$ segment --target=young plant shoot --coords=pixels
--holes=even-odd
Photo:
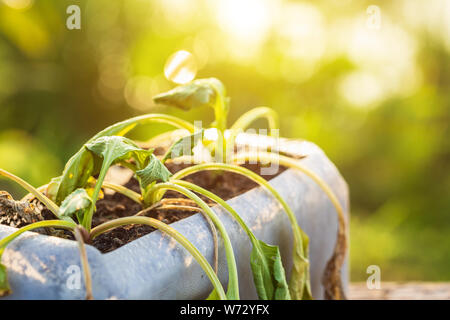
[[[293,260],[293,269],[291,273],[291,277],[289,283],[290,294],[292,299],[297,300],[311,299],[312,298],[309,279],[309,265],[307,245],[308,241],[306,234],[301,229],[297,223],[295,215],[282,197],[266,180],[255,173],[245,168],[236,165],[219,163],[206,163],[188,167],[174,174],[171,179],[181,179],[186,176],[203,170],[222,170],[237,173],[246,176],[265,188],[279,201],[286,213],[290,221],[292,228],[294,237]]]
[[[250,258],[252,272],[255,285],[259,299],[264,300],[289,300],[291,299],[287,282],[286,283],[285,272],[282,264],[280,252],[278,246],[269,245],[261,240],[258,240],[250,229],[235,210],[225,201],[213,193],[187,181],[171,179],[172,183],[183,187],[209,198],[228,211],[232,216],[240,225],[247,234],[253,246]]]
[[[252,109],[240,117],[231,127],[226,134],[224,126],[219,127],[214,124],[219,123],[226,124],[229,107],[229,98],[225,96],[226,91],[223,84],[218,80],[214,78],[208,79],[200,79],[177,87],[167,92],[154,97],[155,102],[188,110],[194,107],[206,105],[213,107],[215,112],[216,120],[211,127],[218,129],[217,143],[213,145],[213,150],[224,152],[225,156],[215,157],[215,161],[222,162],[232,159],[235,151],[235,141],[238,134],[244,131],[251,123],[260,118],[266,118],[268,122],[271,135],[278,126],[278,117],[275,111],[266,107],[260,107]],[[324,276],[323,281],[325,288],[325,297],[331,299],[346,299],[342,286],[340,274],[342,266],[344,262],[347,248],[347,238],[346,223],[343,210],[335,195],[322,179],[312,172],[308,170],[297,161],[285,157],[282,164],[288,167],[296,169],[304,173],[313,179],[323,190],[329,197],[337,211],[339,222],[339,229],[334,253],[328,263]],[[233,158],[247,159],[251,159],[259,161],[272,161],[278,154],[270,152],[263,157],[258,157],[254,155],[243,157],[238,149],[238,154]],[[220,108],[220,103],[226,100],[226,108]],[[221,90],[215,90],[218,86]],[[220,86],[216,85],[220,82]]]
[[[204,140],[205,131],[182,119],[164,114],[149,114],[133,118],[111,125],[91,138],[67,163],[61,176],[55,178],[47,185],[36,189],[23,180],[0,168],[0,175],[14,181],[31,193],[22,200],[29,202],[35,197],[51,211],[57,219],[31,223],[0,240],[0,257],[9,243],[25,231],[46,227],[64,228],[73,232],[79,247],[86,285],[86,298],[92,299],[91,279],[84,242],[89,242],[101,234],[120,226],[136,224],[152,226],[171,236],[190,252],[206,273],[214,288],[208,299],[239,299],[239,286],[236,262],[230,238],[225,227],[217,215],[197,194],[206,197],[224,208],[236,220],[246,233],[252,245],[250,262],[257,294],[260,299],[312,299],[310,284],[308,252],[308,237],[299,226],[294,213],[278,192],[261,176],[245,168],[232,163],[255,161],[267,163],[277,162],[284,166],[298,170],[314,180],[327,195],[335,207],[338,215],[339,229],[334,253],[327,265],[323,280],[326,299],[345,299],[340,276],[348,246],[346,220],[343,208],[329,186],[318,176],[297,160],[271,152],[245,153],[235,146],[236,137],[258,119],[263,118],[267,120],[272,135],[278,127],[278,117],[275,111],[266,107],[255,108],[242,115],[231,127],[227,129],[227,120],[230,104],[225,87],[217,78],[194,80],[155,97],[154,102],[188,110],[197,107],[209,107],[214,110],[215,120],[209,129],[217,131],[217,139]],[[290,222],[294,240],[292,259],[293,269],[287,282],[278,246],[269,245],[258,239],[237,212],[224,200],[208,190],[180,179],[203,170],[227,171],[245,176],[265,188],[280,202]],[[194,245],[174,229],[158,220],[144,216],[149,210],[158,206],[162,208],[176,208],[200,212],[209,218],[217,229],[224,242],[228,271],[228,287],[226,292],[210,264]],[[188,134],[174,143],[160,159],[153,153],[153,149],[146,150],[124,136],[137,126],[150,123],[166,123],[178,129],[186,129]],[[102,188],[108,188],[120,193],[142,205],[143,210],[134,216],[115,219],[94,227],[92,225],[97,203],[102,194]],[[109,168],[117,164],[132,170],[141,187],[139,193],[120,185],[104,181]],[[183,157],[192,159],[194,164],[172,175],[164,163]],[[189,199],[189,205],[168,205],[168,199],[162,199],[167,189],[180,193]],[[10,289],[7,279],[6,267],[0,263],[0,296],[8,294]],[[195,146],[202,146],[211,153],[206,162],[201,163],[192,155]]]
[[[203,269],[213,285],[217,299],[223,300],[227,300],[227,298],[234,299],[236,297],[227,297],[220,281],[211,266],[206,259],[195,246],[176,230],[160,221],[152,218],[139,216],[132,217],[127,217],[115,219],[104,223],[92,229],[90,235],[92,240],[101,234],[118,227],[131,224],[139,224],[148,225],[157,229],[158,229],[172,237],[186,249],[196,260]]]
[[[80,222],[85,219],[87,211],[91,210],[99,193],[98,188],[94,189],[92,199],[85,189],[78,188],[65,199],[59,207],[33,187],[21,179],[6,171],[0,169],[0,175],[7,177],[23,186],[44,204],[54,210],[54,214],[62,220],[49,220],[36,222],[23,227],[12,234],[0,240],[0,259],[7,245],[24,232],[44,227],[55,227],[67,229],[73,232],[79,247],[81,260],[84,273],[86,288],[86,299],[92,299],[92,282],[88,264],[84,241],[91,241],[100,234],[122,225],[133,224],[144,224],[159,229],[174,238],[188,250],[199,263],[204,270],[214,286],[214,297],[218,299],[238,299],[237,271],[233,273],[234,280],[230,280],[230,283],[235,283],[229,290],[228,297],[225,293],[221,284],[209,263],[197,249],[184,237],[174,229],[159,221],[148,217],[129,217],[112,220],[93,229],[90,233],[85,229],[74,222],[72,217],[76,217]],[[128,148],[128,157],[133,156],[137,158],[146,151],[148,155],[152,151],[137,150],[131,145],[125,146],[119,142],[126,138],[118,137],[119,139],[103,139],[94,143],[90,147],[103,156],[107,163],[111,162],[111,158],[121,161],[126,158],[124,149]],[[7,279],[7,268],[0,263],[0,296],[8,295],[12,292]],[[133,192],[123,187],[118,187],[119,191],[129,194]],[[204,202],[202,208],[210,210]],[[197,197],[196,202],[200,204],[201,200]],[[234,265],[229,266],[236,268],[233,255]],[[101,182],[100,178],[95,186]]]
[[[218,229],[224,240],[228,264],[229,274],[229,284],[227,294],[228,299],[239,299],[239,292],[237,270],[233,250],[227,232],[214,212],[197,195],[182,187],[166,183],[171,174],[161,161],[154,155],[152,150],[145,150],[140,148],[127,138],[119,136],[103,136],[85,145],[86,149],[92,153],[93,165],[94,168],[100,168],[88,211],[83,216],[77,215],[85,229],[89,232],[91,229],[92,218],[95,211],[95,204],[102,187],[106,173],[110,166],[117,163],[122,164],[127,163],[127,167],[131,169],[135,172],[140,184],[142,193],[141,198],[145,207],[154,204],[152,193],[162,189],[166,190],[169,189],[179,192],[191,199],[204,211],[213,222]],[[137,198],[131,191],[126,191],[127,195]],[[124,188],[116,187],[116,190],[124,191]],[[176,144],[172,150],[176,151]],[[133,164],[128,160],[134,160]]]

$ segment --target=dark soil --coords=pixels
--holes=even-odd
[[[245,192],[257,186],[257,184],[242,175],[228,172],[205,171],[190,175],[184,179],[200,186],[214,193],[223,199],[227,200]],[[97,202],[97,209],[92,222],[94,227],[112,219],[134,215],[143,209],[141,206],[128,198],[118,193],[106,196]],[[134,240],[155,230],[155,229],[149,226],[137,225],[131,225],[117,228],[101,235],[94,239],[92,245],[104,253],[109,252],[118,248],[125,244]],[[196,212],[183,210],[168,210],[161,207],[150,210],[145,216],[151,217],[169,224],[193,215]],[[172,199],[177,204],[182,204],[186,205],[186,198],[177,192],[167,191],[163,199]],[[16,227],[20,227],[31,222],[20,220],[22,214],[17,217],[9,220],[1,219],[0,223],[6,224]],[[64,238],[73,239],[71,232],[61,232],[57,233],[50,228],[44,228],[41,230],[36,230],[40,233],[56,235]],[[188,166],[183,164],[165,163],[170,171],[174,173]],[[136,179],[131,178],[125,186],[139,193],[139,186]],[[54,217],[48,209],[42,208],[40,213],[44,219],[53,219]],[[247,164],[243,166],[257,173],[260,172],[261,166],[257,164]],[[269,176],[263,176],[266,180],[270,180],[285,170],[286,168],[280,166],[277,174]],[[204,197],[199,196],[209,204],[213,206],[213,203]],[[40,204],[35,201],[34,204],[38,208]],[[0,206],[0,216],[2,212],[2,208]],[[190,202],[188,206],[194,206]]]

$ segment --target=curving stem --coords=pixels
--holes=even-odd
[[[229,282],[227,294],[228,298],[233,299],[239,299],[239,292],[237,268],[234,253],[230,239],[224,226],[212,209],[201,199],[194,193],[183,187],[172,183],[158,183],[150,189],[148,196],[153,200],[159,195],[160,191],[169,190],[174,190],[184,195],[194,201],[206,213],[216,226],[220,233],[224,241],[224,245],[226,253],[229,277]]]
[[[226,300],[227,297],[220,281],[211,266],[206,259],[194,245],[186,238],[172,227],[158,220],[152,218],[139,216],[129,217],[119,218],[102,224],[92,229],[90,234],[90,238],[93,239],[99,235],[110,230],[124,225],[135,224],[142,224],[151,226],[158,229],[172,237],[182,245],[196,260],[203,269],[213,285],[221,300]]]
[[[77,241],[80,253],[80,257],[82,265],[84,277],[85,278],[86,296],[86,300],[93,300],[92,283],[91,275],[89,266],[88,261],[88,259],[84,242],[83,232],[86,232],[86,230],[83,230],[81,226],[77,226],[74,231],[74,234]]]
[[[328,262],[323,279],[323,284],[325,288],[325,295],[327,299],[346,299],[342,286],[340,272],[345,260],[345,256],[348,248],[347,224],[344,210],[335,194],[322,178],[296,160],[285,156],[267,152],[259,152],[257,153],[241,153],[233,157],[233,162],[258,161],[264,161],[275,162],[287,167],[293,168],[302,172],[312,179],[325,193],[329,198],[336,210],[338,217],[338,222],[339,226],[335,248],[333,255]]]
[[[59,217],[58,215],[59,211],[59,207],[51,200],[28,183],[22,179],[7,171],[2,169],[0,169],[0,176],[3,176],[15,182],[21,186],[36,197],[39,200],[57,217]]]
[[[309,273],[309,261],[307,257],[307,251],[304,247],[304,239],[305,237],[301,229],[297,223],[296,216],[286,202],[276,190],[262,177],[250,170],[237,165],[221,163],[206,163],[188,167],[175,173],[171,178],[175,180],[181,179],[186,176],[203,170],[222,170],[237,173],[251,179],[268,190],[279,202],[282,206],[290,221],[294,238],[293,255],[293,260],[299,263],[294,263],[294,267],[291,276],[291,294],[293,298],[299,300],[305,298],[305,294],[310,298]],[[159,193],[157,197],[162,197],[163,194]]]
[[[230,135],[227,139],[227,147],[226,149],[228,153],[233,153],[234,149],[235,141],[238,134],[242,132],[250,126],[250,124],[260,118],[267,118],[268,126],[270,130],[270,135],[272,135],[273,130],[278,129],[279,125],[278,114],[271,108],[261,106],[263,107],[257,107],[250,110],[239,117],[230,128]]]
[[[188,167],[175,173],[171,178],[171,180],[179,180],[189,175],[199,171],[206,170],[222,170],[237,173],[247,177],[265,188],[279,201],[286,213],[292,225],[297,225],[297,221],[295,215],[292,211],[289,206],[277,191],[263,178],[257,174],[250,170],[240,166],[231,164],[217,163],[206,163],[204,164],[200,164]],[[301,243],[302,238],[300,232],[297,228],[293,228],[293,233],[295,238]],[[159,196],[163,196],[160,193]]]

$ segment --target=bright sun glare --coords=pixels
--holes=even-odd
[[[267,0],[247,0],[243,1],[237,0],[222,0],[217,2],[218,17],[221,28],[231,36],[241,41],[245,41],[254,43],[262,40],[268,31],[271,21],[270,2]]]

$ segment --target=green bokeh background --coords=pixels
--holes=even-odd
[[[174,86],[164,76],[163,69],[166,59],[177,50],[189,50],[196,58],[199,69],[196,78],[215,76],[225,83],[232,103],[230,122],[252,107],[266,105],[278,111],[281,118],[281,134],[286,137],[308,139],[322,147],[348,181],[351,192],[351,276],[354,281],[367,279],[366,268],[374,264],[380,266],[382,280],[417,280],[450,281],[450,146],[449,131],[450,109],[450,3],[446,1],[343,1],[219,0],[215,1],[197,0],[94,0],[0,0],[0,167],[9,170],[37,186],[60,174],[65,162],[89,137],[106,126],[129,117],[150,112],[163,112],[209,123],[213,116],[210,110],[201,109],[185,112],[153,105],[151,97]],[[81,30],[66,29],[67,7],[74,4],[81,7]],[[134,135],[144,140],[165,127],[153,126],[139,129]],[[1,179],[0,187],[19,197],[24,192]],[[264,121],[255,124],[264,129]]]

